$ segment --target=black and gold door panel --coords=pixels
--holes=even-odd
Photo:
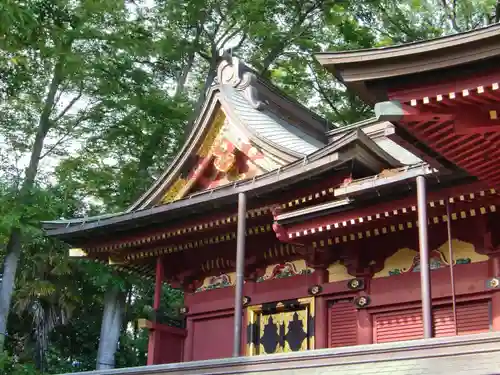
[[[314,349],[314,297],[301,299],[291,300],[248,307],[248,330],[247,334],[248,340],[247,351],[247,355],[259,355],[292,352]]]

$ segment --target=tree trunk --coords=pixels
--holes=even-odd
[[[185,65],[182,70],[179,76],[176,88],[175,96],[177,97],[184,93],[186,81],[195,61],[196,51],[193,50],[190,54]],[[198,43],[199,36],[198,33],[196,38],[195,43]]]
[[[42,112],[39,119],[36,136],[32,148],[31,155],[29,164],[26,170],[24,179],[18,195],[16,204],[17,208],[20,212],[20,222],[23,223],[24,212],[25,208],[29,203],[30,193],[34,185],[35,180],[45,139],[51,127],[50,115],[55,101],[56,94],[62,81],[63,75],[64,57],[60,57],[54,68],[52,78]],[[5,340],[7,321],[13,293],[15,286],[15,277],[21,254],[21,227],[15,226],[11,230],[6,250],[7,255],[4,261],[3,270],[3,277],[0,286],[0,351],[3,351]]]
[[[12,294],[15,283],[15,277],[20,257],[21,241],[21,233],[19,228],[12,228],[7,246],[7,250],[13,249],[18,251],[8,251],[4,261],[2,280],[0,287],[0,352],[3,351],[5,340],[7,333],[6,328]]]
[[[115,367],[115,356],[121,331],[123,312],[125,301],[125,294],[120,291],[118,287],[114,286],[109,289],[105,292],[103,317],[98,351],[97,366],[96,365],[97,370],[111,369]]]

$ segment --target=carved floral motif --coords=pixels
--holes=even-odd
[[[200,292],[208,290],[218,289],[227,287],[232,285],[231,279],[229,275],[225,274],[222,274],[218,276],[212,276],[206,279],[204,285],[196,289],[196,292]]]
[[[267,272],[262,276],[257,279],[257,282],[262,282],[267,280],[287,278],[299,275],[306,275],[311,274],[314,270],[310,268],[306,267],[299,269],[294,262],[284,262],[286,263],[278,264],[274,265],[271,272]]]
[[[386,259],[383,270],[374,275],[374,278],[399,275],[410,272],[420,272],[420,260],[419,253],[412,249],[404,248],[399,250],[391,256]],[[454,239],[452,241],[454,264],[459,265],[486,261],[488,257],[476,252],[473,245],[465,242]],[[448,251],[448,241],[445,244],[430,252],[429,261],[430,269],[433,270],[449,266],[449,260],[447,259]]]
[[[433,250],[429,255],[429,265],[431,270],[442,268],[449,265],[443,254],[438,250]],[[411,267],[408,269],[404,269],[396,268],[389,271],[389,276],[397,275],[402,274],[406,272],[420,272],[420,258],[419,254],[414,256]],[[455,264],[466,264],[471,263],[471,258],[460,258],[455,260]]]

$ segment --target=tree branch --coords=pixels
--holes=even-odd
[[[220,45],[221,43],[228,34],[230,34],[231,30],[237,25],[237,21],[233,21],[219,37],[220,38],[215,39],[215,34],[214,37],[214,42],[216,45]],[[223,41],[222,46],[224,43]]]
[[[321,96],[330,107],[344,125],[347,125],[347,121],[337,108],[336,106],[327,94],[325,89],[324,88],[320,83],[319,77],[318,76],[314,68],[310,62],[309,67],[314,77],[313,86],[314,88]]]
[[[260,73],[264,75],[273,63],[280,55],[284,50],[288,44],[298,36],[300,36],[305,30],[305,28],[301,28],[310,15],[317,9],[321,6],[322,2],[321,0],[315,3],[302,14],[298,14],[297,20],[290,28],[287,33],[287,37],[282,39],[283,40],[273,48],[271,50],[264,59]]]
[[[248,34],[246,33],[244,33],[242,37],[238,43],[233,47],[233,51],[234,49],[235,51],[242,47],[243,43],[245,42],[248,37]]]
[[[65,116],[65,115],[74,105],[81,97],[83,94],[83,84],[81,84],[79,90],[78,94],[71,100],[68,104],[53,121],[54,123],[58,122],[61,118]]]
[[[456,18],[456,0],[453,0],[453,5],[451,10],[449,6],[446,1],[447,0],[441,0],[441,3],[443,7],[445,12],[451,23],[452,27],[456,32],[460,32],[462,31],[460,27],[458,26]]]

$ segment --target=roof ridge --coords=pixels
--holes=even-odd
[[[247,91],[251,94],[246,98],[258,109],[262,109],[267,106],[274,107],[280,107],[278,103],[267,96],[264,100],[261,99],[263,95],[262,88],[268,91],[289,104],[291,106],[285,109],[303,122],[307,121],[317,129],[321,128],[324,134],[331,124],[331,122],[286,93],[276,85],[264,77],[237,57],[227,57],[218,65],[217,72],[216,84],[221,85],[229,84],[238,89]],[[311,124],[312,119],[316,124]],[[271,99],[272,103],[267,100]]]
[[[461,32],[457,32],[449,34],[439,36],[429,39],[418,40],[410,42],[396,44],[392,45],[368,48],[361,48],[347,50],[331,51],[325,51],[316,53],[315,56],[330,55],[340,55],[353,53],[382,51],[386,50],[397,49],[408,47],[412,47],[416,45],[423,44],[433,44],[440,40],[458,38],[466,36],[470,34],[479,33],[487,31],[490,29],[500,29],[500,23],[494,23],[496,24],[487,25],[482,27],[471,29]]]

